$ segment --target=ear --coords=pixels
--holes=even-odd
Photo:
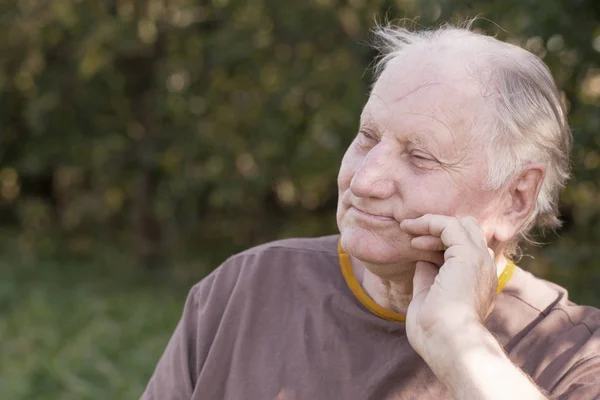
[[[505,199],[501,207],[501,210],[494,233],[494,238],[500,242],[509,242],[525,224],[530,216],[534,209],[545,174],[545,166],[542,164],[528,164],[524,170],[514,179],[508,191],[505,195]]]

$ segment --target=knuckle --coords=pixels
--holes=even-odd
[[[460,217],[461,222],[465,227],[471,225],[479,226],[478,225],[477,220],[473,217],[471,216]]]
[[[452,218],[449,223],[450,226],[455,229],[463,227],[463,226],[460,219],[454,218]]]

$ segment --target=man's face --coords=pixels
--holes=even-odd
[[[345,154],[338,176],[339,195],[337,221],[342,237],[342,245],[349,254],[371,264],[393,264],[422,260],[436,261],[428,254],[418,252],[410,248],[410,239],[400,228],[400,221],[409,218],[415,218],[428,213],[455,216],[471,215],[476,218],[486,233],[493,231],[493,219],[499,204],[498,192],[483,189],[487,179],[487,164],[483,148],[470,131],[477,116],[481,115],[484,103],[480,88],[453,59],[431,62],[431,57],[416,49],[390,62],[376,83],[361,116],[359,132]]]

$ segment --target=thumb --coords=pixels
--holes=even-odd
[[[428,289],[432,286],[439,271],[439,267],[432,263],[424,261],[417,261],[416,266],[415,274],[413,280],[413,299],[420,293]]]

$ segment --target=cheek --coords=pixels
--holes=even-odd
[[[439,176],[430,175],[413,183],[416,189],[413,196],[409,197],[405,196],[405,201],[410,202],[415,213],[421,215],[429,213],[459,217],[471,216],[481,223],[487,222],[496,207],[493,195],[482,190],[472,187],[472,185],[466,181],[458,182]]]
[[[353,150],[354,144],[352,144],[348,149],[345,154],[343,158],[341,163],[337,181],[341,197],[342,192],[348,189],[350,185],[352,179],[361,162],[361,157]]]
[[[344,216],[348,207],[343,203],[348,200],[350,184],[355,173],[360,165],[361,159],[359,155],[353,149],[354,144],[352,144],[346,152],[342,160],[339,171],[337,180],[338,188],[338,203],[336,215],[338,229],[341,231],[344,225]]]
[[[403,203],[404,207],[409,208],[415,216],[420,216],[426,214],[457,215],[461,210],[464,204],[464,193],[460,189],[444,176],[445,172],[429,172],[425,174],[411,174],[402,186],[405,188],[402,195]]]

